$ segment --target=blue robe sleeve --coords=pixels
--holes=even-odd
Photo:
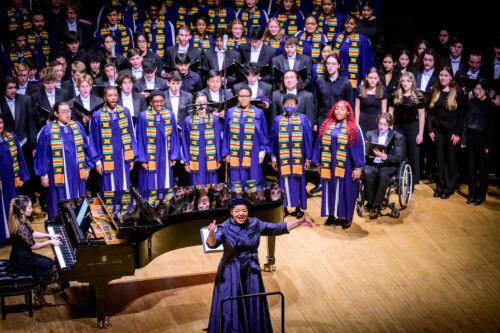
[[[50,149],[50,125],[46,125],[42,130],[38,140],[36,152],[34,160],[34,169],[35,175],[39,176],[48,175],[50,167],[49,165],[52,159]]]
[[[286,222],[279,223],[275,223],[265,222],[260,220],[256,218],[252,218],[254,219],[258,222],[260,233],[263,236],[276,236],[284,234],[289,233]]]
[[[360,73],[361,75],[358,80],[359,82],[364,78],[365,78],[370,68],[373,67],[373,57],[372,48],[370,43],[367,37],[361,34],[360,35],[360,52],[359,57],[360,57],[359,61],[361,66],[360,67]]]
[[[181,139],[182,143],[182,153],[183,161],[186,163],[190,163],[190,156],[189,152],[190,140],[191,120],[191,116],[187,116],[185,119],[182,130],[182,135]]]
[[[77,122],[78,127],[83,139],[84,150],[85,156],[85,167],[87,168],[91,168],[95,166],[94,159],[96,154],[93,148],[90,144],[89,139],[85,130],[81,123]]]
[[[318,128],[318,133],[314,147],[312,157],[312,162],[316,164],[318,164],[320,161],[321,147],[321,137],[319,133],[319,129]]]
[[[256,113],[260,113],[259,120],[259,127],[258,131],[260,136],[259,137],[259,152],[261,151],[265,151],[269,154],[271,154],[271,151],[269,143],[269,138],[267,130],[267,125],[265,117],[263,111],[260,109],[256,108]]]
[[[17,148],[18,156],[19,170],[19,174],[20,178],[23,182],[30,179],[30,176],[27,165],[25,161],[24,156],[17,137],[14,133],[11,132],[12,137],[13,136],[15,144]]]
[[[270,140],[271,155],[277,157],[279,156],[279,143],[278,136],[280,116],[276,116],[273,121],[271,129]]]
[[[101,142],[100,119],[100,111],[94,113],[89,124],[89,143],[92,148],[94,154],[93,161],[94,165],[97,161],[101,161],[103,156],[101,148]]]
[[[171,161],[176,160],[180,160],[181,158],[181,152],[179,134],[176,123],[175,116],[172,111],[169,111],[171,115],[172,127],[172,133],[170,138],[171,142],[170,145],[169,160]]]
[[[138,120],[137,125],[137,156],[136,161],[142,163],[148,162],[147,145],[146,125],[145,118],[145,114],[141,113]]]
[[[222,158],[225,158],[228,154],[229,156],[230,132],[230,126],[232,119],[233,108],[227,111],[224,118],[225,118],[224,128],[222,146]]]
[[[312,159],[313,151],[313,136],[311,124],[307,118],[308,117],[304,117],[302,118],[303,128],[303,150],[305,154],[305,158],[306,160],[310,160]]]
[[[359,125],[357,126],[358,130],[358,139],[356,143],[351,145],[349,149],[350,149],[350,155],[352,160],[353,166],[353,168],[360,168],[364,167],[365,163],[365,144],[364,139],[361,128],[360,129]]]
[[[212,118],[214,126],[214,131],[215,139],[214,137],[215,142],[216,152],[216,160],[220,162],[222,160],[221,151],[221,141],[220,139],[221,135],[221,131],[220,124],[217,116],[212,116]]]
[[[207,245],[208,247],[213,249],[219,247],[224,241],[226,237],[226,224],[229,223],[229,220],[226,220],[223,224],[217,225],[217,227],[215,233],[216,244],[214,246],[210,246],[207,242]]]

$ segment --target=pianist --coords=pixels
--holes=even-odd
[[[293,229],[302,225],[312,227],[314,223],[306,217],[286,223],[272,223],[264,222],[254,217],[249,218],[248,213],[252,204],[247,200],[242,198],[236,198],[229,202],[231,218],[216,227],[215,221],[208,226],[209,234],[206,244],[212,249],[224,244],[224,253],[217,271],[208,330],[209,333],[222,332],[272,332],[270,315],[266,298],[249,298],[242,300],[229,301],[224,303],[222,329],[220,329],[220,302],[226,297],[265,292],[259,264],[257,250],[259,246],[261,235],[281,235],[287,233]]]
[[[53,283],[60,283],[59,278],[59,274],[54,260],[39,254],[32,252],[36,250],[50,246],[61,246],[61,236],[58,234],[51,236],[49,234],[38,232],[33,230],[28,219],[31,215],[32,211],[32,204],[30,198],[23,195],[19,195],[12,199],[10,206],[9,229],[12,241],[12,248],[9,261],[11,266],[20,273],[33,275],[36,284],[35,293],[35,302],[41,305],[48,305],[43,295],[57,292],[68,285],[65,285],[60,288],[49,290],[48,286]],[[50,238],[42,242],[36,242],[35,239],[43,239]]]

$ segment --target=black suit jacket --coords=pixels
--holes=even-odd
[[[175,68],[176,66],[175,59],[178,53],[178,44],[174,45],[173,45],[166,48],[165,61],[165,65]],[[200,63],[202,58],[202,54],[199,49],[195,48],[191,45],[189,45],[187,52],[190,58],[190,62],[192,63],[196,61],[200,61]]]
[[[272,59],[277,56],[277,49],[274,48],[268,45],[263,44],[257,62],[262,66],[268,65],[272,66]],[[241,55],[242,63],[249,63],[251,59],[251,44],[245,44],[240,46],[238,50]],[[262,81],[270,83],[272,79],[272,77],[270,73],[260,77],[262,77]]]
[[[31,97],[24,95],[16,94],[15,101],[15,121],[4,96],[0,97],[0,111],[4,116],[4,127],[6,131],[15,133],[20,143],[26,140],[26,142],[22,147],[31,147],[31,149],[35,149],[36,135],[37,135],[36,124],[33,118],[33,106]]]
[[[214,49],[209,49],[211,50],[206,51],[203,61],[203,67],[210,70],[219,70],[218,62],[218,58],[216,53]],[[240,53],[232,49],[228,49],[225,54],[224,61],[226,67],[230,65],[235,61],[241,64],[241,57]],[[227,80],[227,86],[231,87],[236,82],[237,78],[236,74],[228,75]]]
[[[168,84],[166,80],[162,78],[155,76],[155,80],[154,87],[155,90],[160,90],[164,91],[168,89]],[[134,84],[133,91],[139,93],[140,93],[147,89],[145,77],[143,76],[141,79],[137,80]]]
[[[438,82],[438,78],[439,74],[437,69],[434,69],[434,71],[429,80],[425,90],[421,92],[427,97],[429,96],[432,91],[432,89],[437,82]],[[419,91],[420,89],[420,85],[422,81],[423,71],[419,71],[415,73],[414,73],[416,81],[416,87]]]
[[[176,119],[177,123],[178,129],[181,130],[185,120],[185,118],[188,114],[188,109],[184,106],[192,104],[192,99],[193,97],[191,93],[181,90],[180,93],[178,110]],[[170,96],[170,90],[165,91],[165,105],[168,110],[174,111],[172,107]]]
[[[457,72],[463,69],[468,66],[466,57],[462,54]],[[441,61],[442,61],[442,67],[447,67],[445,66],[452,68],[451,60],[451,56],[445,56],[447,57],[443,57]],[[456,72],[455,75],[456,77]]]
[[[40,89],[40,90],[34,93],[32,97],[33,101],[33,109],[37,132],[41,130],[41,128],[45,125],[50,114],[44,110],[40,110],[37,106],[37,104],[49,111],[52,112],[52,108],[50,104],[47,96],[44,89]],[[65,91],[61,89],[55,88],[55,103],[68,100],[68,98]]]
[[[75,97],[76,95],[75,90],[75,86],[73,81],[70,77],[70,79],[62,81],[61,82],[61,89],[65,90],[66,92],[67,97],[70,99]]]
[[[470,70],[469,66],[467,66],[459,70],[455,75],[455,79],[459,87],[464,88],[464,87],[469,88],[471,87],[466,87],[466,85],[464,81],[464,78],[468,78],[467,72]],[[487,75],[483,69],[481,68],[477,76],[477,80],[479,80],[483,79],[487,77]],[[467,92],[470,92],[472,90],[467,89]]]
[[[386,155],[387,153],[387,159],[381,161],[385,165],[398,165],[404,160],[405,156],[405,137],[399,133],[391,129],[389,129],[385,144],[387,148]],[[377,130],[367,131],[365,139],[367,142],[378,143],[379,131],[377,128]],[[372,164],[374,159],[370,157],[367,160],[367,164]]]
[[[222,102],[226,99],[232,98],[234,96],[232,92],[228,89],[226,91],[224,96],[223,90],[223,86],[219,91],[219,102]],[[211,101],[211,95],[208,87],[203,89],[199,91],[203,93],[204,93],[208,96],[208,100]]]
[[[258,84],[257,97],[264,96],[268,98],[271,102],[273,92],[272,87],[272,85],[265,82],[259,81]],[[236,84],[233,87],[233,91],[235,95],[237,94],[240,89],[244,86],[248,85],[248,82],[244,82]]]
[[[310,56],[302,55],[297,53],[293,68],[292,69],[297,71],[305,67],[307,68],[307,78],[304,82],[303,87],[305,88],[309,86],[311,81],[311,72],[312,62]],[[284,72],[290,69],[289,63],[286,54],[281,55],[277,56],[272,59],[272,66],[277,68]],[[276,78],[275,74],[274,76],[275,80]]]
[[[143,94],[136,92],[132,92],[133,105],[134,109],[133,110],[129,110],[134,120],[135,121],[136,121],[142,111],[146,110],[147,106],[146,98]],[[123,102],[122,95],[120,92],[119,97],[118,104],[122,105],[123,107]]]
[[[313,94],[307,91],[303,90],[296,93],[299,101],[297,108],[297,112],[300,113],[305,114],[313,127],[316,124],[317,108],[315,100]],[[278,90],[273,92],[272,103],[272,108],[270,118],[269,120],[272,122],[276,116],[283,113],[283,97],[285,94]]]
[[[72,119],[73,119],[81,123],[84,127],[88,135],[89,131],[89,123],[85,123],[83,120],[83,114],[78,110],[74,107],[74,101],[78,102],[79,104],[84,105],[80,96],[76,96],[69,102],[70,106],[72,109]],[[92,109],[100,104],[101,104],[105,101],[103,99],[97,96],[91,94],[90,97],[90,109]]]
[[[88,49],[93,46],[93,34],[91,25],[89,25],[78,20],[77,23],[77,30],[76,32],[80,40],[80,47],[83,49]],[[61,39],[63,38],[66,32],[68,32],[68,26],[65,21],[61,26],[57,34]]]

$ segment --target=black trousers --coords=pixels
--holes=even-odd
[[[406,140],[406,148],[405,150],[408,161],[412,169],[413,181],[414,184],[418,184],[420,179],[420,145],[416,145],[416,138],[418,134],[419,126],[418,120],[411,123],[394,124],[395,130],[404,136]]]
[[[392,176],[397,172],[398,168],[397,166],[385,166],[383,164],[379,165],[365,165],[364,172],[365,170],[365,181],[366,185],[368,206],[371,207],[376,207],[380,208],[383,199],[384,199],[389,182]]]
[[[434,129],[435,137],[435,143],[438,175],[436,184],[436,191],[442,193],[450,195],[454,193],[457,177],[457,163],[456,159],[457,145],[454,145],[451,140],[452,132],[451,130],[447,130],[436,128]]]
[[[488,155],[485,151],[487,137],[483,134],[473,130],[467,130],[467,142],[468,164],[469,190],[469,196],[476,199],[485,200],[488,187],[488,164],[487,166]]]

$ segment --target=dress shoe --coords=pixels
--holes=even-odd
[[[322,185],[320,185],[322,184],[318,185],[313,188],[308,192],[312,195],[314,195],[320,193],[322,190]]]
[[[480,205],[485,201],[481,199],[476,199],[473,204],[475,205],[473,206],[477,206]]]
[[[350,228],[352,223],[352,220],[344,220],[346,219],[342,220],[342,224],[341,225],[343,230]]]
[[[467,202],[466,200],[466,204],[471,204],[475,203],[476,200],[472,197],[468,197]]]
[[[302,218],[304,215],[304,214],[301,210],[301,209],[297,207],[294,213],[295,213],[295,215],[297,218],[298,219]]]
[[[324,225],[327,226],[335,225],[339,225],[339,220],[336,218],[332,216],[329,216],[325,222]]]
[[[450,194],[445,193],[441,193],[440,196],[441,199],[448,199],[450,196]]]

